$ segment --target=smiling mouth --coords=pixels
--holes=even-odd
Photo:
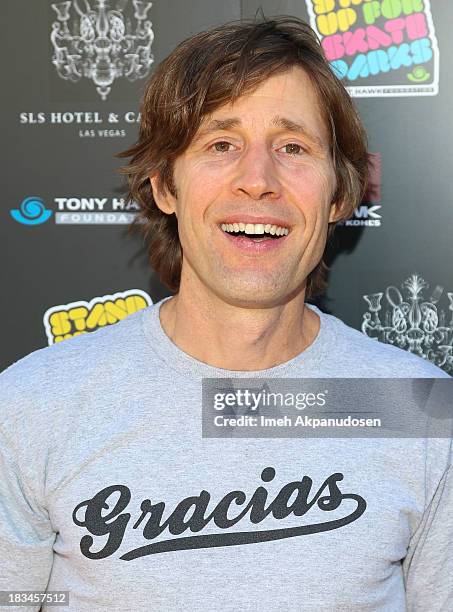
[[[223,232],[236,237],[242,237],[254,242],[259,242],[269,240],[277,240],[289,234],[289,228],[281,226],[268,224],[237,223],[227,224],[223,223],[220,226]]]

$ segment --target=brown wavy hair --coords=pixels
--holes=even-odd
[[[149,176],[158,172],[159,188],[176,196],[172,170],[174,160],[189,146],[205,115],[255,89],[267,78],[295,66],[303,68],[309,76],[317,92],[323,117],[329,130],[331,151],[338,186],[332,202],[341,202],[341,218],[329,224],[327,239],[331,238],[336,222],[349,218],[362,199],[367,183],[367,145],[364,127],[348,93],[325,59],[321,45],[315,33],[306,22],[294,17],[283,17],[228,23],[197,34],[180,43],[156,69],[146,87],[140,109],[141,114],[138,141],[117,157],[131,157],[129,164],[118,170],[128,177],[129,187],[128,200],[138,202],[140,210],[131,228],[140,228],[146,238],[150,263],[163,283],[174,293],[179,290],[182,261],[182,253],[175,214],[168,215],[160,211],[155,202]],[[307,278],[306,297],[313,297],[325,291],[327,266],[322,258]]]

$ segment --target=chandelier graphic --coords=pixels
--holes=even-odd
[[[428,288],[429,284],[418,274],[413,274],[400,285],[407,296],[405,300],[398,287],[390,286],[384,291],[387,303],[384,308],[381,303],[384,292],[376,293],[362,296],[368,304],[368,311],[363,314],[362,332],[385,343],[392,344],[425,358],[453,375],[453,292],[446,292],[449,302],[448,309],[451,315],[444,309],[440,309],[437,305],[444,291],[443,287],[437,285],[429,299],[425,299],[422,294],[423,290]]]
[[[129,18],[125,19],[123,12],[129,0],[117,0],[114,8],[110,8],[108,0],[96,0],[94,9],[88,0],[70,0],[51,4],[57,15],[57,21],[53,22],[50,38],[54,49],[52,60],[60,77],[75,83],[83,77],[92,79],[102,100],[106,100],[115,79],[119,77],[125,77],[130,81],[146,77],[154,60],[151,50],[154,35],[151,22],[147,18],[147,13],[152,6],[152,2],[133,0],[135,24]],[[79,17],[70,24],[70,10],[72,4]]]

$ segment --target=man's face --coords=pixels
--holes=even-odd
[[[231,304],[244,307],[269,307],[281,304],[301,290],[308,275],[318,263],[324,250],[328,223],[334,216],[336,206],[330,207],[336,184],[327,128],[321,114],[317,94],[307,74],[298,66],[269,78],[252,93],[242,96],[233,104],[224,105],[205,118],[189,147],[176,161],[174,167],[174,180],[177,196],[157,194],[155,178],[151,178],[157,203],[164,212],[175,212],[178,220],[179,236],[183,251],[182,282],[199,287]],[[246,237],[259,233],[256,238]]]

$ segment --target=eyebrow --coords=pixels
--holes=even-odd
[[[226,130],[224,131],[240,126],[241,122],[240,118],[228,118],[223,120],[215,119],[210,121],[206,126],[201,129],[197,135],[197,138],[207,135],[212,132]]]
[[[271,125],[292,133],[298,133],[303,135],[309,139],[316,145],[321,148],[325,148],[325,145],[319,137],[314,134],[302,123],[296,122],[290,119],[276,115],[272,120]],[[202,128],[197,136],[198,139],[216,131],[225,131],[241,126],[241,119],[238,117],[231,117],[233,118],[219,119],[213,119],[203,128]]]
[[[294,133],[300,133],[312,140],[315,144],[321,148],[325,146],[321,139],[310,131],[303,123],[299,123],[287,118],[279,116],[275,116],[272,121],[272,125],[283,129],[286,131]]]

